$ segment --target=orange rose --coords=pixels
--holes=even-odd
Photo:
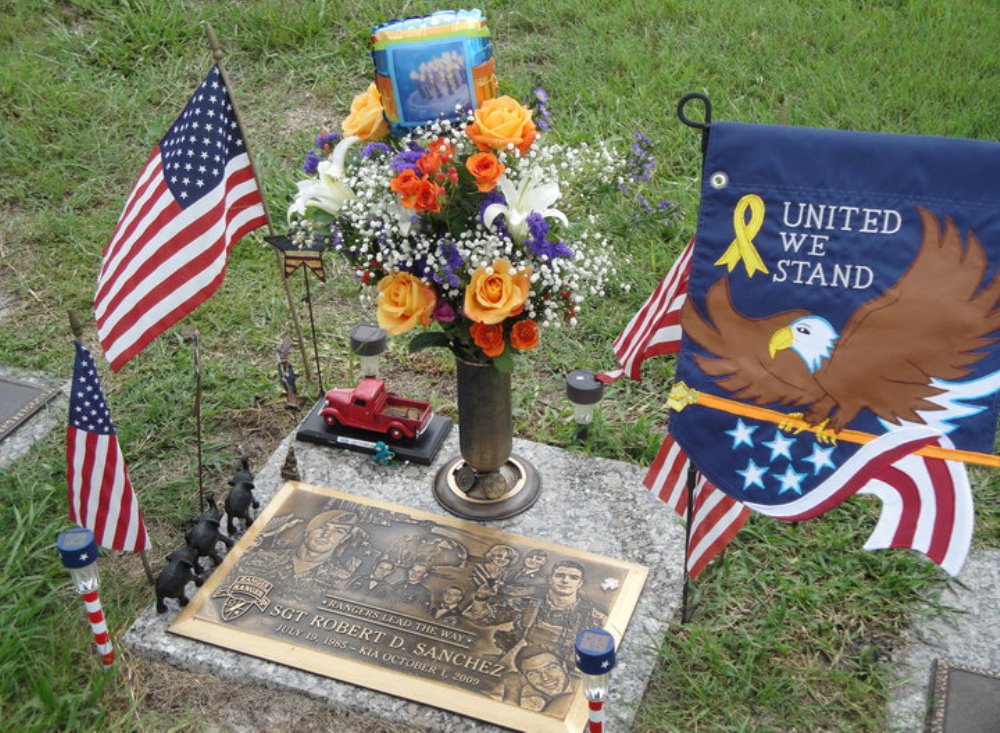
[[[426,175],[429,175],[439,170],[444,161],[435,153],[428,153],[421,156],[416,162],[417,167]]]
[[[485,193],[494,189],[499,179],[504,172],[506,168],[492,153],[477,153],[467,158],[466,167],[473,177],[479,191]]]
[[[522,154],[526,153],[534,141],[537,135],[534,124],[531,119],[531,111],[507,95],[488,100],[475,110],[474,121],[466,127],[466,133],[481,151],[506,149],[509,143],[519,149]]]
[[[388,135],[388,127],[384,117],[382,101],[376,86],[373,82],[365,92],[356,96],[352,102],[350,114],[343,120],[342,127],[345,136],[356,136],[366,141],[382,139]]]
[[[430,324],[430,315],[436,303],[436,296],[433,289],[418,278],[408,272],[399,272],[384,277],[378,282],[377,313],[378,325],[392,336],[408,332],[418,324],[425,326]]]
[[[512,347],[521,350],[528,350],[535,349],[539,343],[539,329],[537,323],[533,320],[528,319],[517,322],[513,325],[510,338]]]
[[[475,322],[489,324],[499,324],[509,316],[521,312],[529,294],[531,269],[525,266],[514,275],[510,273],[511,265],[506,259],[497,259],[490,268],[479,267],[473,272],[470,283],[465,290],[464,309],[466,316]]]
[[[393,178],[390,184],[390,189],[404,197],[415,197],[419,191],[421,186],[421,178],[413,169],[406,169]]]
[[[426,179],[423,179],[419,190],[416,196],[412,207],[419,211],[428,211],[434,213],[440,212],[441,208],[441,198],[445,192],[444,188]],[[406,206],[405,200],[402,205]]]
[[[407,208],[422,211],[439,212],[441,208],[440,197],[446,193],[444,188],[422,177],[410,168],[394,177],[390,184],[390,189],[399,194],[401,205]]]
[[[480,347],[486,356],[491,357],[495,357],[501,355],[505,349],[505,345],[503,335],[503,325],[497,324],[473,323],[470,327],[470,332],[476,345]]]

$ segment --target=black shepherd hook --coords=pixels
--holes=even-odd
[[[701,130],[701,147],[703,158],[707,152],[708,141],[710,130],[712,115],[711,101],[707,95],[699,92],[693,92],[685,95],[678,101],[677,108],[677,115],[681,122],[690,127]],[[689,118],[685,112],[685,106],[693,100],[700,100],[704,107],[703,121],[700,122]]]

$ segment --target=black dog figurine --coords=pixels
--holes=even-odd
[[[198,558],[198,552],[194,547],[187,545],[169,554],[166,559],[167,564],[157,577],[155,585],[157,613],[164,614],[167,610],[165,598],[176,598],[181,607],[188,605],[188,599],[185,594],[185,589],[188,582],[193,581],[200,587],[203,583],[202,571]]]
[[[211,509],[200,513],[195,519],[194,526],[186,533],[185,537],[187,544],[196,550],[198,557],[209,556],[217,567],[223,560],[216,549],[217,542],[222,541],[229,549],[233,544],[233,540],[222,533],[220,527],[222,515],[216,504],[214,494],[210,493],[205,497]]]
[[[252,525],[254,520],[251,510],[259,508],[260,502],[253,496],[254,482],[254,476],[249,470],[249,460],[245,456],[240,459],[242,467],[229,482],[232,487],[225,500],[225,509],[227,516],[227,529],[230,536],[235,535],[235,519],[241,519],[244,524],[244,531]]]

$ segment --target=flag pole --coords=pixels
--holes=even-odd
[[[70,323],[70,330],[76,341],[82,344],[83,336],[83,331],[81,323],[73,310],[67,310]],[[145,550],[139,550],[138,553],[144,569],[146,577],[151,585],[155,585],[155,580],[152,569]]]
[[[212,51],[214,61],[219,70],[220,75],[229,93],[230,101],[233,107],[233,115],[240,129],[244,143],[244,148],[250,162],[260,196],[269,234],[275,236],[275,231],[262,184],[244,128],[233,88],[229,82],[223,61],[224,51],[210,23],[203,21],[202,23]],[[311,375],[304,344],[300,322],[298,316],[287,281],[284,276],[283,255],[276,250],[275,254],[278,267],[296,334],[307,379],[311,380]]]
[[[325,391],[319,357],[317,340],[309,280],[308,268],[302,268],[305,285],[306,299],[308,307],[310,326],[312,337],[318,382],[320,387],[319,396],[325,395]]]
[[[682,597],[681,623],[685,624],[689,622],[693,614],[694,608],[688,609],[690,580],[689,571],[690,547],[692,524],[694,516],[694,492],[697,475],[696,469],[690,464],[688,471],[686,483],[687,500],[686,515],[684,563]]]
[[[195,328],[192,338],[194,345],[193,355],[194,363],[196,388],[194,406],[194,410],[196,422],[196,439],[198,468],[199,512],[205,511],[205,505],[203,483],[202,429],[201,412],[201,399],[202,389],[200,343],[200,332]]]

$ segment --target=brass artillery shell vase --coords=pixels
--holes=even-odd
[[[541,483],[537,470],[523,458],[513,454],[513,432],[511,375],[499,372],[492,365],[478,364],[456,359],[458,398],[458,428],[461,457],[449,461],[437,474],[434,484],[435,497],[442,506],[454,514],[468,519],[497,520],[511,517],[528,509],[538,499]]]

